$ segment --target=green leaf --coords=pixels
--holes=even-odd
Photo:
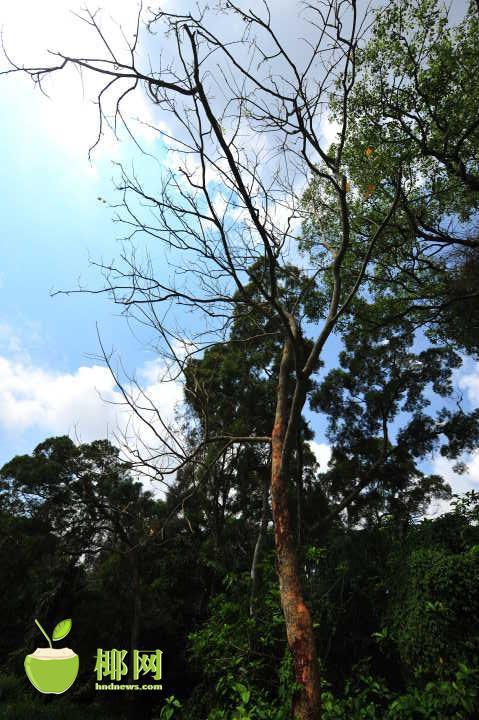
[[[64,619],[58,623],[55,627],[53,631],[52,637],[55,641],[63,639],[70,632],[72,625],[72,619]]]
[[[237,683],[234,685],[234,689],[239,693],[242,703],[246,705],[248,702],[250,698],[250,693],[249,689],[243,684],[241,683]]]

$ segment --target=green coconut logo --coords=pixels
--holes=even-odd
[[[26,656],[24,664],[27,676],[34,687],[39,691],[45,694],[61,694],[70,688],[77,676],[79,665],[79,656],[69,648],[53,648],[51,639],[36,618],[36,624],[48,642],[49,648],[37,648],[33,653]],[[66,637],[72,628],[72,619],[65,619],[58,623],[53,630],[52,637],[53,641],[59,641]]]

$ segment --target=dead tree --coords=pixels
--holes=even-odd
[[[156,67],[139,54],[142,19],[141,12],[133,42],[120,49],[111,44],[100,26],[100,16],[86,12],[83,18],[100,37],[106,54],[100,59],[55,53],[51,66],[26,68],[12,62],[9,72],[26,71],[38,85],[45,85],[50,74],[72,66],[106,79],[98,98],[100,142],[105,122],[123,122],[134,136],[123,110],[126,98],[135,91],[144,91],[156,114],[149,127],[158,129],[162,150],[158,184],[146,183],[122,166],[120,172],[118,218],[127,228],[130,241],[140,234],[151,240],[151,254],[143,260],[127,249],[118,263],[101,266],[106,282],[97,292],[106,292],[128,313],[157,331],[160,346],[180,374],[187,357],[213,343],[228,342],[228,330],[233,314],[267,313],[277,319],[282,346],[274,422],[270,435],[237,437],[210,435],[207,429],[196,447],[186,447],[139,384],[118,382],[125,401],[147,429],[130,453],[153,477],[163,480],[189,465],[206,472],[206,449],[213,447],[219,458],[234,446],[252,442],[271,445],[271,494],[280,595],[298,690],[293,701],[292,717],[303,720],[318,720],[321,715],[320,674],[311,615],[304,596],[288,495],[291,461],[296,449],[299,425],[311,377],[316,370],[324,346],[362,287],[401,196],[401,174],[398,166],[381,186],[385,209],[380,221],[363,227],[362,246],[352,242],[350,191],[343,155],[348,131],[349,99],[356,79],[356,52],[365,28],[365,17],[359,19],[355,0],[318,1],[303,6],[305,37],[297,58],[277,34],[266,2],[259,11],[246,10],[227,0],[219,10],[231,19],[234,37],[218,37],[211,12],[184,15],[159,11],[148,18],[146,37],[164,49]],[[297,238],[304,211],[301,195],[314,178],[327,188],[327,202],[335,208],[339,221],[333,237],[321,239],[322,257],[314,265],[298,255]],[[312,343],[304,341],[304,300],[317,291],[319,281],[328,290],[322,318]],[[328,146],[322,134],[332,95],[341,113],[335,144]],[[299,259],[298,292],[293,300],[285,301],[281,289],[293,259]],[[191,312],[196,330],[188,332],[169,320],[172,308]],[[168,256],[168,271],[158,269],[160,247]],[[105,111],[108,96],[114,98],[113,119]]]

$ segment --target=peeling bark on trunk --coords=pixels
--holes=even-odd
[[[272,436],[272,461],[271,490],[277,564],[281,602],[285,621],[288,644],[293,657],[295,681],[300,687],[293,701],[292,716],[295,720],[320,720],[321,712],[320,678],[315,639],[310,612],[305,604],[301,584],[296,546],[288,497],[288,479],[291,451],[284,443],[290,408],[289,376],[292,362],[290,341],[286,341],[281,362],[279,377],[276,412]]]

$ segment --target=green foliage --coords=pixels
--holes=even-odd
[[[445,549],[424,547],[413,550],[409,557],[401,560],[402,570],[401,585],[393,601],[390,613],[391,620],[390,632],[405,667],[413,668],[416,674],[428,677],[447,677],[461,661],[479,665],[479,600],[477,592],[479,581],[479,555],[473,550],[474,546],[462,553],[451,553]]]
[[[411,689],[409,693],[400,696],[391,703],[386,716],[387,720],[409,720],[413,718],[432,720],[441,720],[445,718],[454,718],[454,720],[471,720],[479,710],[479,671],[461,664],[452,680],[438,680],[427,683],[424,689]]]
[[[376,679],[366,672],[359,672],[353,681],[347,683],[343,696],[337,698],[326,687],[323,693],[323,702],[324,720],[442,720],[449,718],[456,720],[472,720],[479,708],[479,671],[460,664],[456,672],[450,680],[439,680],[428,682],[423,688],[411,688],[407,693],[401,694],[391,692],[383,682]]]
[[[207,720],[287,720],[288,714],[288,708],[279,708],[260,691],[252,692],[246,684],[236,681],[232,675],[228,675],[220,680],[216,688],[221,699],[222,707],[214,709],[208,715]]]
[[[446,717],[468,720],[477,706],[477,649],[478,629],[476,545],[479,531],[469,525],[469,517],[477,512],[477,503],[470,497],[457,502],[455,511],[437,520],[422,523],[397,536],[394,525],[356,532],[349,538],[339,533],[330,539],[329,548],[308,545],[304,553],[306,583],[318,636],[320,656],[327,659],[322,672],[334,681],[323,688],[324,720],[439,720]],[[248,617],[247,575],[227,577],[223,594],[214,598],[208,623],[191,636],[193,659],[202,666],[205,679],[188,705],[188,717],[228,720],[240,718],[286,718],[294,690],[290,659],[281,636],[282,621],[271,561],[263,563],[263,581],[256,622]],[[280,672],[268,656],[278,657],[284,652]]]
[[[404,193],[380,263],[376,268],[369,289],[385,316],[403,313],[407,307],[415,306],[408,314],[420,322],[430,321],[429,336],[451,341],[471,352],[478,352],[477,337],[477,223],[479,176],[479,126],[477,122],[479,55],[478,49],[479,15],[476,4],[471,2],[464,20],[455,25],[450,21],[445,4],[436,0],[393,0],[377,12],[370,40],[358,55],[358,79],[351,97],[351,119],[345,157],[351,184],[361,193],[366,183],[375,183],[377,190],[367,206],[359,198],[356,212],[373,220],[382,205],[391,174],[399,164],[402,170]],[[420,263],[407,262],[412,256],[424,258]],[[449,246],[455,239],[466,246]],[[364,154],[368,146],[374,150],[369,157]],[[395,238],[405,241],[401,248]],[[426,247],[431,242],[432,254]]]
[[[177,710],[181,709],[181,703],[176,697],[172,695],[165,699],[165,703],[162,708],[159,716],[160,720],[173,720],[177,714]]]
[[[312,612],[324,677],[328,679],[323,696],[325,720],[379,718],[388,720],[456,718],[462,720],[471,717],[477,704],[478,608],[477,601],[479,529],[478,494],[473,492],[455,500],[453,511],[437,519],[403,526],[390,515],[380,524],[348,529],[339,524],[328,534],[311,530],[301,558],[305,587]],[[249,616],[250,554],[239,555],[239,519],[226,525],[238,551],[220,590],[204,587],[204,567],[208,567],[210,581],[215,581],[215,565],[202,565],[211,545],[206,531],[192,532],[179,517],[168,530],[174,542],[165,554],[148,531],[165,511],[161,502],[148,506],[142,572],[143,623],[148,630],[148,645],[153,639],[168,657],[168,698],[156,715],[174,720],[287,720],[295,688],[290,655],[287,649],[272,551],[265,550],[259,569],[259,583],[254,616]],[[127,588],[131,580],[130,565],[109,541],[108,533],[99,554],[74,572],[75,594],[66,596],[79,633],[73,640],[80,657],[93,655],[96,640],[106,645],[114,637],[127,646],[132,607],[116,594],[118,586]],[[19,548],[14,568],[7,552],[1,572],[19,573],[19,562],[29,564],[36,550],[27,532],[34,531],[35,544],[52,536],[52,528],[40,521],[45,510],[40,502],[28,518],[13,514],[2,519],[3,527]],[[39,580],[24,573],[9,620],[8,648],[17,642],[17,659],[11,654],[9,661],[22,678],[22,645],[24,628],[31,623],[30,587]],[[45,717],[44,700],[27,696],[21,682],[7,678],[0,686],[7,718]],[[103,717],[89,695],[90,669],[78,678],[78,697],[85,697],[90,717]],[[65,572],[61,550],[70,547],[70,535],[58,532],[52,546],[58,567],[57,577]],[[48,624],[63,614],[55,598],[45,619]],[[115,482],[104,498],[115,509],[117,487]],[[120,718],[123,708],[112,698],[107,709]],[[75,700],[71,712],[66,700],[57,706],[75,719]],[[3,501],[15,497],[12,484]],[[271,531],[265,537],[265,548],[271,547]],[[305,486],[306,502],[315,490]],[[58,502],[53,515],[62,513],[62,504]],[[9,483],[20,478],[9,471]],[[61,502],[69,502],[69,490]],[[17,627],[26,615],[25,627]]]
[[[445,342],[475,354],[479,353],[477,215],[479,208],[479,125],[477,121],[479,57],[477,38],[479,31],[479,14],[473,1],[462,21],[455,24],[448,15],[447,4],[436,0],[392,0],[377,9],[368,42],[357,50],[356,80],[348,100],[348,128],[342,155],[341,171],[347,179],[347,195],[351,228],[350,255],[344,260],[343,289],[347,293],[360,271],[371,227],[377,227],[391,203],[397,178],[401,174],[401,196],[393,220],[374,249],[365,283],[349,308],[353,323],[360,319],[384,325],[406,316],[417,325],[427,325],[427,337],[435,342]],[[324,267],[323,288],[331,288],[331,263],[338,249],[341,217],[339,203],[327,180],[313,179],[303,198],[307,213],[301,243],[317,267]],[[343,108],[339,93],[333,92],[330,99],[332,118],[341,123]],[[347,320],[346,314],[338,326],[341,330]]]
[[[201,717],[208,711],[208,720],[249,718],[256,720],[286,720],[294,691],[290,655],[285,642],[282,616],[271,556],[267,556],[261,566],[262,576],[261,592],[257,600],[255,617],[249,617],[249,574],[230,574],[225,578],[224,591],[212,600],[209,619],[201,629],[190,635],[191,657],[202,669],[203,678],[189,707],[189,715]]]

